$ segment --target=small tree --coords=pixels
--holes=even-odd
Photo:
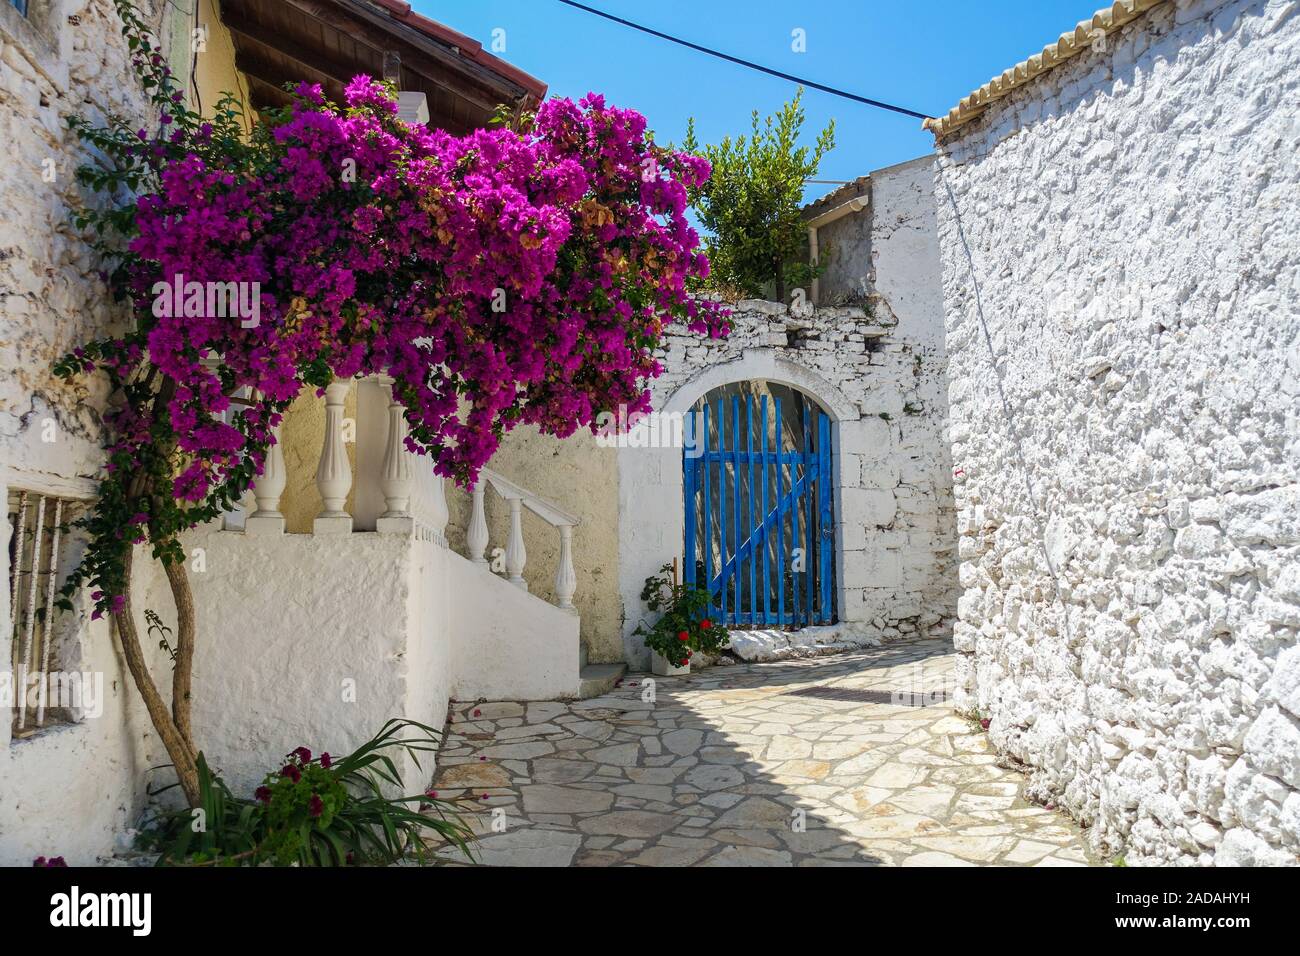
[[[757,110],[752,113],[752,136],[726,137],[719,144],[699,146],[692,117],[682,149],[706,158],[712,166],[712,177],[688,190],[689,199],[710,236],[706,241],[713,283],[734,287],[750,295],[760,295],[771,286],[778,301],[784,301],[787,281],[803,283],[816,274],[805,257],[806,229],[800,215],[805,180],[815,176],[824,155],[834,146],[834,120],[820,133],[813,148],[798,143],[805,118],[801,87],[776,115],[761,121]]]

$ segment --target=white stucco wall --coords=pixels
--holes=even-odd
[[[247,793],[296,746],[339,754],[353,750],[392,717],[406,717],[442,729],[449,699],[545,699],[576,696],[578,685],[578,619],[418,535],[366,533],[310,535],[247,536],[239,532],[206,530],[186,536],[192,566],[201,554],[203,570],[190,572],[201,629],[194,674],[195,741],[236,792]],[[405,765],[408,792],[427,784],[433,762],[423,760],[420,770]]]
[[[1024,86],[939,143],[939,205],[963,593],[954,639],[962,655],[963,704],[988,714],[996,746],[1030,766],[1035,790],[1090,824],[1090,838],[1134,863],[1294,864],[1300,851],[1300,513],[1298,412],[1300,408],[1300,166],[1300,6],[1284,0],[1181,0],[1160,5],[1107,40],[1105,52],[1086,52]]]

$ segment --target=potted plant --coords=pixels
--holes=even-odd
[[[729,635],[726,628],[710,619],[710,596],[708,590],[676,582],[675,565],[665,564],[658,573],[647,578],[640,596],[651,612],[662,612],[656,623],[648,628],[642,623],[636,630],[652,653],[652,672],[661,676],[675,676],[689,673],[691,658],[698,652],[713,654],[727,647]]]

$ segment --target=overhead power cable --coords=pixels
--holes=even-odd
[[[927,114],[859,95],[767,67],[654,29],[571,0],[559,0],[561,3],[661,39],[776,77],[866,105],[925,120],[932,117]]]

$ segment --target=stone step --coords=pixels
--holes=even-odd
[[[626,672],[627,668],[626,663],[616,663],[612,664],[587,664],[581,668],[579,698],[586,699],[600,696],[611,691],[614,687],[616,682],[621,679]]]

